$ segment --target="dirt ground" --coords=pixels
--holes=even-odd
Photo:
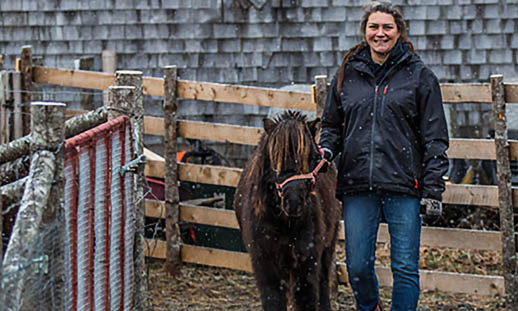
[[[163,262],[156,260],[149,262],[149,287],[154,311],[176,310],[191,310],[195,311],[210,310],[240,310],[261,311],[259,294],[252,274],[233,270],[189,264],[184,264],[177,278],[169,278],[162,268]],[[421,269],[456,272],[497,275],[501,274],[499,263],[500,259],[498,252],[470,252],[459,250],[444,250],[423,248],[421,255]],[[456,310],[460,311],[477,310],[504,310],[503,298],[498,296],[491,297],[443,293],[439,292],[422,292],[418,310]],[[334,310],[355,311],[352,289],[346,285],[339,285],[337,298],[334,302]],[[377,265],[386,265],[389,257],[389,252],[386,246],[380,245],[377,254]],[[380,293],[385,311],[390,309],[391,288],[381,288]],[[338,260],[343,254],[343,249],[339,249],[337,253]]]

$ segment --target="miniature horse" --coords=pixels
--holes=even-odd
[[[336,171],[334,165],[329,165],[325,173],[319,171],[324,161],[315,140],[315,136],[320,119],[308,122],[305,116],[297,112],[288,111],[273,120],[265,118],[263,122],[265,132],[261,138],[258,146],[242,173],[235,195],[234,206],[244,242],[251,258],[254,273],[261,296],[263,310],[287,310],[288,305],[292,303],[295,310],[330,310],[330,280],[334,280],[334,256],[338,225],[341,212],[339,202],[335,199]]]

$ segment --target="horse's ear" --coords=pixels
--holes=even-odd
[[[320,128],[321,120],[318,116],[317,118],[311,121],[307,122],[308,127],[312,136],[315,137],[316,137],[316,134]]]
[[[264,118],[263,121],[263,127],[267,134],[270,135],[270,134],[275,127],[276,125],[276,123],[272,120],[268,118]]]

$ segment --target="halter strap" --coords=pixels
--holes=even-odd
[[[307,179],[311,179],[313,184],[315,184],[316,180],[316,176],[322,167],[327,161],[324,157],[322,159],[313,170],[312,172],[304,174],[295,175],[288,178],[281,183],[276,183],[276,188],[279,195],[282,199],[282,188],[288,183],[295,180]],[[323,152],[319,150],[321,153]]]

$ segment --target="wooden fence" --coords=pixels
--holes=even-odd
[[[170,193],[177,180],[207,184],[236,187],[241,172],[239,168],[171,162],[177,158],[174,154],[176,137],[249,145],[256,145],[263,130],[259,128],[181,120],[174,119],[178,99],[190,99],[313,111],[319,110],[317,103],[322,103],[326,90],[321,87],[328,85],[324,77],[317,78],[315,93],[306,93],[255,87],[177,80],[175,67],[165,68],[166,78],[142,77],[142,94],[164,96],[164,110],[167,110],[166,118],[144,117],[144,134],[163,135],[169,139],[164,157],[145,151],[147,162],[145,169],[146,176],[166,179],[166,201],[145,200],[145,216],[166,219],[166,226],[170,231],[179,220],[191,223],[239,229],[233,211],[209,208],[178,201],[178,193]],[[248,254],[179,244],[179,238],[169,231],[167,241],[146,241],[151,244],[145,255],[171,261],[178,257],[184,262],[248,271],[252,271]],[[431,247],[501,251],[509,248],[509,234],[514,237],[514,231],[500,232],[424,227],[422,231],[421,245]],[[423,289],[460,293],[484,295],[504,294],[509,289],[503,277],[430,271],[421,271],[421,285]],[[512,210],[518,202],[518,190],[509,188],[510,182],[497,186],[447,184],[446,191],[443,196],[443,202],[449,204],[482,206],[506,209],[507,221],[512,223]],[[444,103],[488,103],[518,103],[518,84],[503,83],[501,77],[492,77],[491,83],[463,84],[440,84]],[[507,141],[506,132],[497,134],[496,144],[494,139],[451,139],[448,154],[449,158],[493,160],[499,161],[507,155],[506,162],[518,160],[518,141]],[[32,70],[33,82],[37,83],[98,90],[105,90],[117,83],[114,74],[76,70],[69,70],[34,66]],[[391,273],[389,267],[377,267],[380,286],[391,286]],[[387,226],[382,224],[378,237],[379,242],[389,242]],[[347,274],[343,263],[338,263],[339,282],[347,282]],[[496,153],[496,146],[500,142],[506,152]],[[505,109],[496,116],[505,123]],[[343,230],[340,230],[340,240],[344,239]],[[514,238],[511,251],[515,253]],[[503,195],[506,190],[508,194],[507,200]],[[501,93],[495,91],[501,86]]]

